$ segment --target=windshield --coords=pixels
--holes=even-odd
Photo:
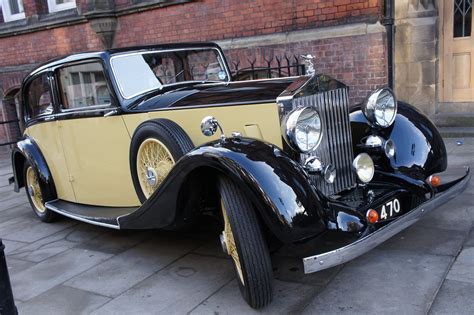
[[[121,92],[124,98],[129,98],[148,91],[161,88],[165,85],[180,83],[190,81],[229,81],[228,75],[222,59],[217,49],[207,49],[185,50],[159,52],[152,52],[136,53],[111,57],[112,68]]]

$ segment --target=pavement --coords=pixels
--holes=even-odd
[[[153,231],[117,231],[78,222],[65,218],[51,224],[42,223],[35,218],[23,190],[17,195],[6,182],[11,175],[9,156],[5,150],[0,152],[0,235],[6,247],[6,255],[16,303],[20,314],[186,314],[320,313],[409,314],[474,314],[474,184],[472,180],[466,192],[428,215],[416,224],[370,252],[344,265],[308,275],[303,274],[301,261],[294,256],[294,249],[290,245],[272,254],[275,279],[273,303],[259,312],[254,311],[242,300],[230,260],[221,253],[215,230],[206,228],[181,232]],[[448,138],[446,142],[449,154],[449,165],[474,167],[474,138],[462,139],[463,146],[458,145],[458,139]]]

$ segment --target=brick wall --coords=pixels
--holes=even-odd
[[[383,0],[199,0],[182,4],[147,10],[135,14],[120,15],[114,41],[114,47],[171,42],[218,40],[270,34],[359,22],[374,22],[380,19]],[[327,72],[354,86],[354,99],[358,98],[374,85],[381,84],[386,73],[382,56],[384,52],[383,35],[373,35],[356,40],[352,37],[329,40],[303,42],[280,47],[265,47],[265,54],[271,54],[272,48],[279,52],[288,51],[311,53],[317,56],[319,70]],[[19,65],[34,65],[55,57],[82,51],[99,50],[104,48],[99,38],[88,23],[83,23],[13,36],[0,38],[0,90],[5,91],[12,87],[11,77],[23,75],[25,73],[2,73],[1,68]],[[25,10],[27,16],[47,13],[46,0],[24,0]],[[132,0],[116,0],[116,6],[122,8],[139,2]],[[77,0],[79,12],[85,13],[88,8],[86,0]],[[369,40],[372,46],[368,47]]]
[[[33,33],[3,38],[0,39],[0,44],[2,48],[0,51],[0,67],[6,66],[40,63],[55,57],[82,51],[102,49],[102,45],[95,33],[86,23],[49,30],[45,30]]]
[[[255,36],[259,36],[361,22],[374,23],[380,19],[383,0],[198,0],[160,8],[139,10],[134,13],[120,14],[117,18],[117,30],[115,34],[113,46],[118,47],[169,42],[221,40]],[[256,59],[256,66],[265,66],[264,60],[274,56],[297,55],[310,53],[316,56],[316,67],[318,72],[329,74],[349,85],[351,103],[359,102],[372,90],[387,83],[386,54],[385,33],[380,33],[316,40],[304,37],[300,43],[269,45],[250,48],[225,50],[227,58],[232,62],[240,61],[240,69],[249,66],[248,59]],[[18,87],[29,69],[52,58],[77,52],[104,49],[102,42],[89,23],[83,23],[72,25],[49,28],[34,32],[12,36],[0,37],[0,97],[13,87]],[[25,13],[28,18],[35,15],[44,21],[44,16],[48,14],[47,0],[24,0]],[[122,10],[134,5],[143,5],[147,3],[134,0],[114,0],[115,8]],[[83,14],[93,8],[92,1],[76,0],[79,14]],[[0,8],[0,36],[9,24],[4,24]],[[4,127],[0,125],[0,142],[6,140]],[[13,114],[13,107],[5,108],[8,115]],[[26,20],[33,28],[36,19]]]
[[[277,33],[361,21],[367,21],[374,22],[380,18],[382,0],[330,0],[326,1],[318,0],[251,0],[244,1],[228,0],[204,0],[144,12],[137,14],[123,16],[119,18],[119,29],[115,38],[115,46],[120,47],[155,42],[193,41],[214,40]]]
[[[228,0],[204,0],[150,10],[122,16],[118,20],[118,29],[115,36],[114,47],[165,42],[215,40],[275,33],[360,21],[375,21],[379,18],[382,0],[265,0],[248,0],[244,1]],[[0,38],[0,66],[42,62],[59,55],[102,48],[100,41],[87,24],[82,24],[9,37]],[[26,16],[47,12],[46,1],[24,0]],[[133,2],[129,0],[119,0],[118,4],[123,5],[124,1]],[[78,1],[81,6],[86,1]],[[23,51],[19,56],[17,51]]]
[[[235,49],[226,51],[226,56],[233,71],[234,63],[240,61],[239,69],[250,67],[250,62],[255,60],[255,66],[267,66],[266,60],[273,60],[272,66],[277,66],[274,57],[297,56],[310,53],[316,57],[315,67],[318,73],[323,73],[331,76],[343,82],[349,86],[350,90],[349,96],[352,104],[363,101],[372,90],[388,84],[386,53],[386,38],[384,33],[371,34],[303,42],[295,44],[275,45],[264,46],[256,48]]]

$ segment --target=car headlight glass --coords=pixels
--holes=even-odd
[[[294,149],[303,153],[307,153],[317,148],[321,140],[322,132],[322,123],[319,115],[317,111],[310,107],[302,107],[294,110],[287,115],[282,125],[282,131],[286,142]]]
[[[364,104],[363,109],[364,114],[371,123],[384,128],[388,127],[392,125],[396,117],[397,111],[397,102],[394,93],[388,88],[384,88],[375,91],[367,98]]]
[[[374,175],[375,169],[373,161],[371,157],[366,153],[361,153],[355,158],[353,162],[353,166],[356,172],[358,177],[363,183],[367,183],[371,181]]]

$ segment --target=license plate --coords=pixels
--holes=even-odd
[[[385,203],[377,209],[381,220],[385,220],[398,216],[401,212],[401,208],[400,201],[396,198],[394,199],[389,201]]]

